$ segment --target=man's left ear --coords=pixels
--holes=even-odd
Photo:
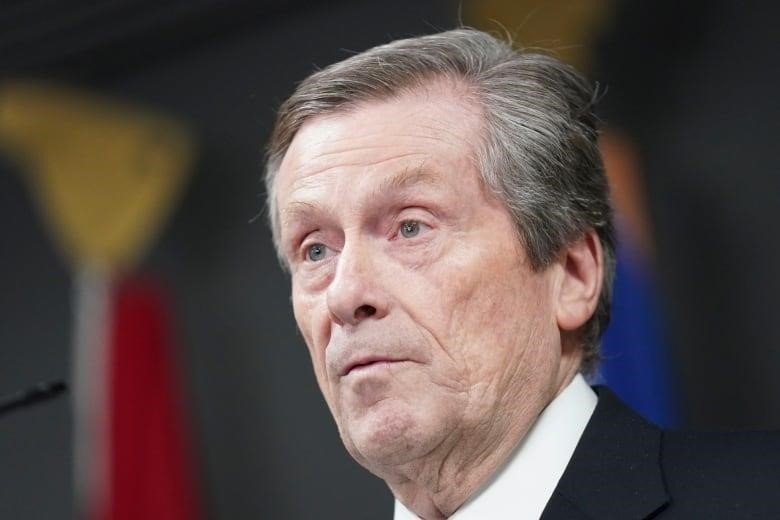
[[[603,273],[603,253],[598,236],[594,230],[590,230],[579,238],[566,246],[559,257],[560,277],[556,299],[556,318],[559,329],[563,331],[573,331],[578,329],[587,322],[594,313],[598,303],[602,285]]]

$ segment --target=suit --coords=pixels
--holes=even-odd
[[[721,518],[780,518],[780,433],[695,433],[662,431],[633,412],[606,388],[596,387],[599,401],[567,467],[545,508],[541,518],[547,520],[658,518],[662,519]]]

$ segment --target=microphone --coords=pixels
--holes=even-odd
[[[41,382],[26,390],[20,391],[0,399],[0,416],[4,415],[9,412],[15,409],[27,407],[53,398],[64,392],[68,388],[64,381],[59,380],[55,381]]]

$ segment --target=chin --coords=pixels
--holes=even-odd
[[[348,420],[342,427],[342,438],[349,453],[362,465],[373,472],[385,466],[397,466],[418,458],[431,450],[431,445],[435,445],[421,418],[417,417],[419,411],[410,409],[405,403],[391,399],[387,399],[373,405],[370,410],[363,412],[359,418]]]

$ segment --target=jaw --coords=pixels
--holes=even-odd
[[[430,518],[445,518],[453,513],[484,486],[507,459],[524,437],[548,402],[558,393],[557,386],[559,372],[552,370],[549,378],[531,376],[521,387],[508,392],[506,388],[497,387],[481,388],[480,403],[464,406],[459,421],[423,455],[413,459],[407,459],[401,464],[367,468],[385,480],[395,496],[411,510]],[[486,402],[486,393],[493,397],[492,404]]]
[[[456,396],[446,395],[438,387],[421,391],[414,390],[415,374],[405,374],[407,378],[401,377],[390,381],[384,394],[379,393],[373,396],[367,405],[361,396],[355,396],[352,388],[341,389],[337,422],[342,439],[348,451],[359,463],[381,478],[395,478],[407,465],[430,459],[440,444],[459,428],[462,412],[465,407]]]

